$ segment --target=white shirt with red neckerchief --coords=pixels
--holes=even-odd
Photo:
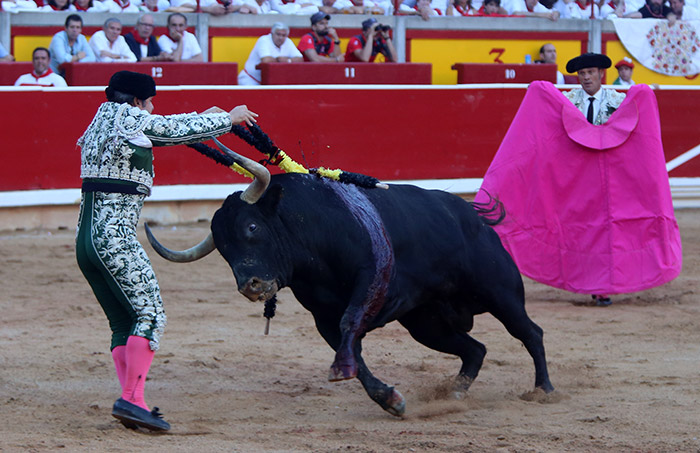
[[[14,85],[15,86],[33,86],[52,87],[50,86],[59,87],[66,87],[67,83],[60,75],[56,74],[49,68],[44,74],[38,75],[33,71],[30,73],[22,75],[18,78]]]
[[[139,6],[142,4],[141,0],[106,0],[102,3],[107,6],[109,12],[114,13],[136,13],[140,12]]]
[[[103,30],[99,30],[92,35],[90,39],[89,44],[93,51],[98,62],[135,62],[137,61],[136,57],[127,44],[124,37],[120,35],[113,43],[110,43]],[[119,55],[119,58],[101,56],[101,50],[105,50],[113,54]]]

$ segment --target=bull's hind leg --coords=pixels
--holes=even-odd
[[[554,388],[550,381],[547,368],[543,338],[543,330],[530,319],[525,310],[524,303],[519,303],[515,304],[509,304],[505,310],[500,304],[491,310],[491,314],[504,324],[505,327],[511,335],[521,341],[533,359],[535,367],[535,387],[540,388],[547,393],[552,392]]]
[[[399,320],[415,340],[432,349],[445,353],[455,355],[461,358],[462,365],[457,378],[455,390],[457,397],[466,391],[477,376],[482,365],[486,352],[485,346],[464,332],[456,330],[454,320],[447,320],[433,307],[422,306],[410,312]]]

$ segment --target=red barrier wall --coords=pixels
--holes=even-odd
[[[154,101],[156,112],[164,114],[204,110],[214,104],[226,109],[242,103],[260,114],[259,124],[289,156],[309,167],[324,166],[369,174],[385,180],[451,178],[482,178],[524,95],[524,88],[473,88],[327,89],[311,87],[290,89],[238,89],[160,90]],[[79,187],[79,150],[75,144],[104,98],[103,91],[83,91],[79,89],[35,91],[16,91],[11,88],[0,92],[2,111],[3,163],[0,167],[0,191]],[[657,94],[667,161],[700,144],[700,108],[700,90],[659,90]],[[159,148],[155,153],[156,185],[242,182],[243,178],[203,157],[187,147]],[[671,172],[671,176],[700,177],[700,159],[694,159]],[[245,155],[260,159],[260,154],[235,137],[227,137],[222,141]]]

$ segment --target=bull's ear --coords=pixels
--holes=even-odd
[[[261,207],[259,208],[268,214],[272,214],[276,211],[280,201],[284,195],[284,191],[283,187],[279,184],[274,184],[268,188],[264,196],[256,203]]]

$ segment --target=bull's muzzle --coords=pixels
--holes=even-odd
[[[276,294],[278,290],[277,282],[273,280],[263,280],[257,277],[252,277],[242,285],[239,285],[239,292],[250,300],[253,301],[266,301]]]

